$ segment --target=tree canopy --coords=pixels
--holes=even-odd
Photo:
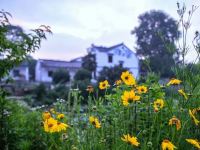
[[[65,69],[59,69],[54,72],[53,73],[52,77],[54,85],[55,84],[64,84],[70,81],[70,77],[69,72]]]
[[[94,73],[94,78],[96,78],[96,74],[95,74],[97,63],[96,65],[96,60],[95,55],[94,55],[90,53],[87,54],[87,55],[83,57],[82,62],[82,67],[87,70],[91,72],[91,74]]]
[[[31,56],[27,56],[27,60],[26,60],[28,64],[29,72],[29,78],[31,81],[35,81],[35,69],[37,62],[38,61]]]
[[[149,64],[152,70],[153,71],[162,75],[160,76],[168,76],[172,66],[178,58],[174,56],[178,56],[178,52],[175,45],[175,41],[179,39],[180,33],[178,30],[178,26],[175,20],[169,16],[165,13],[161,11],[151,10],[153,11],[147,12],[146,12],[138,17],[139,21],[139,26],[135,28],[132,32],[136,37],[137,49],[136,47],[137,53],[137,54],[141,60],[148,59],[150,60],[150,64]],[[162,62],[163,68],[162,70],[157,66],[162,65],[158,62]]]
[[[51,33],[50,27],[42,25],[37,29],[31,30],[33,31],[29,33],[25,33],[21,27],[15,26],[10,23],[9,18],[12,15],[9,13],[4,11],[0,11],[0,58],[1,56],[0,63],[0,78],[2,78],[9,73],[7,72],[15,66],[13,65],[19,65],[26,57],[29,54],[40,48],[41,42],[44,39],[46,39],[46,33]]]
[[[90,71],[89,71],[85,69],[81,69],[77,71],[74,77],[75,80],[77,81],[78,80],[82,81],[87,79],[90,80],[91,80],[92,76],[91,78],[91,74]]]
[[[14,66],[18,65],[25,60],[25,59],[28,55],[29,54],[40,48],[42,40],[46,38],[46,34],[47,32],[51,33],[49,27],[45,26],[41,26],[37,29],[33,30],[29,33],[27,33],[23,32],[22,28],[14,26],[10,23],[9,19],[11,16],[11,14],[2,10],[1,12],[0,10],[0,80],[5,77],[8,73]],[[13,143],[13,140],[8,139],[7,137],[12,137],[17,135],[11,130],[15,131],[11,128],[9,128],[9,119],[4,115],[0,115],[0,128],[1,126],[0,135],[0,149],[11,149],[7,146],[11,144],[7,144],[9,143]],[[4,110],[7,110],[9,105],[7,97],[8,93],[7,90],[2,87],[0,87],[0,108],[1,114],[3,114]],[[10,113],[14,114],[12,109],[10,109]],[[7,132],[7,131],[11,131],[12,132]],[[46,91],[41,91],[44,92]]]
[[[98,81],[108,80],[110,84],[114,85],[112,84],[116,83],[114,82],[120,78],[122,72],[126,71],[127,69],[122,67],[119,65],[117,66],[112,67],[108,68],[110,67],[105,67],[101,70],[99,74]]]

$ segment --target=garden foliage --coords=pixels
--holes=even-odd
[[[132,74],[128,71],[122,71],[114,83],[103,79],[98,84],[98,90],[90,84],[85,90],[89,96],[83,97],[78,88],[73,89],[69,89],[66,99],[58,99],[51,105],[43,105],[32,108],[27,108],[12,100],[7,98],[6,91],[1,88],[0,93],[0,149],[34,149],[63,150],[67,149],[78,150],[78,149],[85,150],[127,150],[131,149],[154,150],[160,149],[165,150],[181,149],[180,150],[200,149],[200,85],[199,87],[200,78],[199,74],[200,70],[199,65],[187,65],[185,62],[185,56],[188,51],[186,36],[183,34],[183,45],[179,49],[182,57],[181,64],[174,66],[173,70],[176,77],[170,79],[166,82],[161,82],[157,74],[150,72],[147,77],[143,77],[143,82],[138,82]],[[188,31],[190,23],[190,18],[196,7],[193,6],[189,14],[189,20],[185,21],[184,18],[186,8],[178,6],[178,12],[180,16],[180,24],[184,31]],[[197,57],[194,61],[194,64],[199,58],[199,34],[197,31],[193,42],[194,48],[197,53]],[[38,92],[38,99],[46,97],[41,92],[46,93],[42,84]],[[0,78],[12,67],[8,65],[3,64],[5,69]],[[42,38],[40,32],[44,30],[35,30],[36,36],[40,39]],[[1,25],[1,33],[6,28],[5,21]],[[21,57],[16,54],[17,62],[21,61]],[[62,91],[60,97],[62,97],[63,88],[59,86],[58,91]],[[82,105],[82,101],[86,101],[88,105]],[[1,12],[2,16],[6,16],[7,13]],[[12,47],[8,47],[9,51],[12,51]],[[101,90],[102,96],[98,95]],[[10,42],[5,40],[9,46]],[[9,60],[5,59],[5,62]]]

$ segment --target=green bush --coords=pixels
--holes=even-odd
[[[53,73],[53,77],[52,75],[53,81],[53,83],[56,84],[64,84],[70,81],[70,76],[68,71],[64,69],[59,69],[54,72]]]
[[[89,79],[87,80],[91,80],[92,76],[91,77],[91,72],[85,69],[82,69],[78,70],[74,77],[74,80],[78,81],[79,79],[79,81]]]

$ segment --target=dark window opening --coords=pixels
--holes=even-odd
[[[13,76],[15,77],[19,77],[20,75],[20,71],[18,70],[13,70]]]
[[[48,76],[51,77],[53,76],[53,71],[48,71]]]
[[[108,55],[108,62],[111,63],[113,62],[113,56],[112,55]]]
[[[119,61],[119,66],[122,67],[123,67],[124,61]]]

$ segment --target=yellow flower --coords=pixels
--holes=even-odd
[[[127,85],[131,86],[136,84],[136,82],[134,76],[128,71],[124,72],[122,72],[121,77],[122,81]]]
[[[99,122],[98,118],[94,117],[95,116],[90,116],[89,118],[89,122],[97,128],[100,128],[101,126],[100,122]]]
[[[189,108],[189,114],[190,116],[193,120],[196,126],[198,126],[199,123],[200,125],[200,121],[195,117],[195,115],[197,111],[194,111],[197,109],[193,109],[193,110],[192,112]]]
[[[51,116],[51,114],[47,111],[46,110],[43,114],[43,119],[45,120],[50,118]]]
[[[104,81],[99,83],[99,87],[101,90],[105,89],[109,87],[109,84],[107,80]]]
[[[199,111],[200,113],[200,107],[193,109],[192,112],[194,114],[198,113]]]
[[[183,89],[179,89],[178,91],[180,95],[182,95],[187,101],[188,98],[186,94]]]
[[[121,140],[128,143],[129,144],[135,146],[139,146],[140,143],[137,141],[137,137],[133,137],[135,136],[131,137],[128,133],[127,135],[123,135],[123,137],[121,137]]]
[[[200,149],[200,141],[199,141],[196,139],[186,139],[187,142],[193,145],[199,149]]]
[[[119,86],[122,82],[122,80],[116,80],[115,83],[115,85]]]
[[[66,131],[66,130],[68,127],[68,125],[64,123],[60,122],[57,121],[57,125],[55,126],[54,131],[57,132]]]
[[[179,130],[181,127],[181,121],[174,116],[169,120],[169,125],[172,125],[170,126],[175,125],[176,125],[176,129]]]
[[[62,114],[58,114],[57,116],[57,119],[63,119],[64,118],[64,114],[60,113]]]
[[[57,123],[57,121],[53,118],[52,117],[50,118],[45,120],[43,124],[44,124],[44,128],[45,132],[54,132],[53,129],[53,128]]]
[[[122,102],[124,106],[128,106],[129,104],[130,103],[135,101],[139,101],[140,100],[140,96],[135,95],[135,93],[132,89],[131,91],[125,91],[121,97],[122,98]]]
[[[172,150],[177,149],[175,145],[172,144],[169,140],[165,139],[165,141],[164,139],[161,145],[162,146],[162,150]]]
[[[153,104],[154,109],[156,112],[163,108],[164,106],[164,100],[162,99],[156,99],[154,102],[154,106]]]
[[[45,132],[51,132],[49,133],[64,131],[67,129],[68,125],[64,123],[59,122],[53,118],[48,118],[50,119],[45,120],[44,124],[44,128]]]
[[[167,86],[173,85],[177,85],[181,83],[182,81],[181,80],[172,78],[167,84]]]
[[[139,86],[138,85],[137,90],[139,94],[146,93],[147,91],[147,87],[145,86]]]

